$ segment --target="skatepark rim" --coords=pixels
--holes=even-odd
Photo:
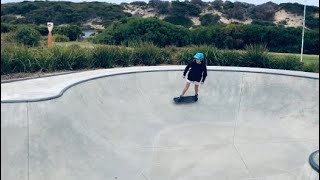
[[[48,96],[39,98],[33,98],[31,97],[19,99],[11,99],[9,94],[7,93],[8,98],[1,98],[1,103],[22,103],[35,102],[46,101],[58,98],[62,96],[67,90],[77,85],[85,82],[102,78],[120,75],[124,75],[138,73],[158,72],[179,71],[183,71],[186,65],[172,65],[170,66],[149,66],[131,67],[117,68],[97,70],[76,72],[62,75],[60,74],[47,77],[38,77],[25,80],[17,81],[13,81],[12,83],[28,82],[34,81],[40,79],[50,78],[57,77],[61,77],[62,82],[65,76],[75,76],[80,75],[86,73],[90,73],[89,77],[84,77],[76,79],[72,82],[70,84],[66,84],[63,89],[56,88],[56,94]],[[298,71],[284,70],[276,69],[258,68],[244,67],[222,66],[207,66],[207,71],[217,71],[243,73],[255,73],[276,75],[285,76],[291,76],[299,78],[303,78],[319,80],[319,73],[314,73]],[[3,85],[12,84],[7,82],[1,84]],[[26,89],[22,89],[22,91]]]

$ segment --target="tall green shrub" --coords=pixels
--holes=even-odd
[[[303,64],[298,57],[294,56],[272,56],[272,60],[269,68],[277,69],[292,70],[302,70],[303,68]]]
[[[41,68],[39,63],[34,57],[34,51],[31,49],[24,46],[18,46],[14,45],[12,46],[6,46],[2,48],[1,49],[1,74],[6,74],[22,72],[28,72],[26,73],[39,71]]]
[[[151,43],[144,43],[135,47],[133,53],[132,57],[132,61],[133,65],[155,65],[159,64],[168,63],[170,59],[170,54],[163,49],[157,47]]]
[[[92,60],[90,55],[91,54],[86,51],[91,51],[80,47],[81,46],[76,45],[72,45],[67,47],[57,46],[52,47],[51,51],[53,55],[53,65],[54,69],[59,70],[73,70],[86,68],[90,68],[91,64],[93,63],[89,62]]]
[[[243,56],[244,64],[245,66],[254,67],[258,67],[265,68],[270,67],[271,63],[271,59],[269,55],[268,54],[268,50],[266,47],[266,45],[259,45],[254,44],[256,45],[250,45],[246,46],[246,51]]]
[[[97,46],[92,50],[93,64],[96,67],[104,68],[108,68],[116,66],[128,66],[130,63],[131,58],[133,51],[132,49],[119,46]]]

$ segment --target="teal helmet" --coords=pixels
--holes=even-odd
[[[194,56],[195,59],[203,60],[204,58],[204,54],[202,53],[196,53]]]

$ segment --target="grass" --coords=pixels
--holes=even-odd
[[[304,63],[307,64],[315,63],[319,64],[319,55],[313,55],[303,54],[302,58]],[[270,53],[274,55],[285,56],[295,56],[299,58],[300,60],[301,54],[285,53],[278,53],[272,52]]]
[[[302,59],[303,59],[303,63],[307,65],[312,64],[319,64],[319,55],[313,55],[307,54],[303,54]],[[269,54],[282,57],[288,57],[293,56],[300,59],[301,55],[302,54],[292,53],[283,53],[273,52],[269,52]],[[243,53],[246,51],[242,50],[235,50],[238,52]]]
[[[54,45],[65,46],[77,45],[83,48],[93,48],[99,45],[95,44],[94,44],[88,41],[70,41],[68,42],[53,42]]]

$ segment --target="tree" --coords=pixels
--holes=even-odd
[[[214,2],[212,2],[212,4],[213,8],[217,10],[221,10],[223,6],[223,1],[221,0],[214,0]]]
[[[168,1],[154,0],[150,0],[148,4],[148,6],[149,6],[156,9],[156,11],[160,14],[168,14],[169,12],[169,7],[170,3]]]
[[[158,4],[162,3],[161,2],[161,0],[149,0],[148,5],[151,7],[156,8]]]
[[[169,2],[161,2],[158,6],[158,12],[161,14],[166,14],[170,12],[169,7],[170,6]]]
[[[267,3],[255,6],[252,10],[251,13],[252,19],[257,20],[269,21],[273,21],[277,6],[275,3],[269,2]]]
[[[147,3],[143,1],[134,1],[128,4],[139,6],[143,6],[147,5]]]
[[[200,6],[204,5],[203,1],[201,0],[191,0],[191,3],[196,5],[200,5]]]
[[[315,18],[314,15],[306,15],[306,18],[305,23],[306,27],[313,29],[319,28],[319,18]]]
[[[225,1],[223,7],[223,9],[229,9],[234,8],[234,4],[230,1]]]
[[[188,28],[192,26],[193,24],[193,23],[188,17],[174,16],[166,16],[168,17],[164,18],[164,21],[177,25],[180,25]]]
[[[217,24],[220,19],[220,16],[218,15],[208,14],[204,14],[206,15],[201,16],[199,20],[200,20],[201,24],[201,25],[206,26],[213,25]]]
[[[70,25],[72,26],[60,27],[56,28],[56,30],[53,30],[58,34],[64,35],[68,37],[71,40],[69,41],[74,41],[81,37],[83,35],[82,31],[80,27],[76,25]]]
[[[170,14],[176,16],[198,16],[201,12],[201,8],[196,5],[186,2],[172,1],[172,5],[170,10]]]
[[[103,43],[114,44],[118,45],[123,44],[128,44],[132,42],[150,42],[161,47],[168,45],[184,46],[190,43],[190,35],[188,29],[181,26],[176,26],[170,23],[154,18],[126,18],[114,23],[104,30],[105,31],[97,35],[94,42]]]
[[[29,27],[19,27],[16,33],[16,41],[25,45],[31,46],[35,46],[39,44],[40,38],[41,36],[39,32],[33,28]]]

